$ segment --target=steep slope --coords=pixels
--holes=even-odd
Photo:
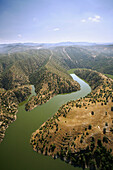
[[[30,110],[37,106],[37,105],[42,104],[46,102],[55,95],[75,91],[80,89],[80,87],[76,81],[75,83],[67,72],[68,69],[73,68],[88,68],[95,69],[99,71],[104,73],[113,74],[113,46],[108,45],[104,46],[89,46],[91,47],[85,46],[60,46],[56,47],[54,46],[50,48],[44,49],[39,49],[37,46],[33,45],[33,48],[27,46],[27,43],[25,49],[23,46],[20,48],[21,45],[10,45],[5,48],[8,53],[4,53],[0,54],[0,87],[2,92],[1,103],[3,103],[4,98],[3,91],[7,93],[12,96],[12,91],[16,88],[20,88],[24,85],[35,84],[36,96],[33,96],[26,105],[26,110]],[[97,88],[101,79],[99,80],[100,76],[92,81],[93,73],[85,72],[80,73],[78,72],[83,79],[89,75],[90,75],[90,79],[85,79],[90,82],[93,89]],[[15,93],[17,101],[21,102],[19,93]],[[5,112],[10,114],[10,109]],[[14,105],[11,110],[15,109]],[[4,108],[8,108],[4,104]],[[0,113],[2,115],[2,109]]]
[[[48,60],[50,55],[50,51],[48,50],[44,50],[44,49],[42,50],[30,50],[25,52],[15,53],[10,54],[5,57],[6,60],[4,60],[4,56],[3,56],[0,58],[2,62],[1,63],[1,71],[0,69],[1,75],[0,74],[1,79],[1,87],[7,89],[11,89],[19,85],[28,84],[30,83],[29,78],[29,76],[39,69],[41,67],[46,64],[46,63]]]
[[[75,166],[79,166],[83,168],[83,169],[89,167],[95,169],[112,169],[113,167],[112,161],[113,161],[112,151],[113,147],[113,88],[113,81],[100,73],[91,70],[81,69],[83,70],[78,69],[80,70],[76,70],[76,74],[83,75],[84,79],[89,81],[92,88],[92,92],[87,96],[76,101],[69,102],[61,107],[55,115],[44,123],[40,128],[33,133],[31,139],[31,143],[33,148],[36,152],[41,153],[45,155],[50,155],[55,158],[59,157],[63,160]]]
[[[31,78],[31,83],[32,81],[35,86],[35,90],[37,94],[37,95],[32,97],[28,102],[26,105],[25,109],[28,111],[32,110],[32,109],[38,105],[40,105],[47,102],[50,98],[58,94],[68,93],[79,90],[80,89],[80,85],[75,81],[74,81],[69,77],[68,79],[68,75],[66,78],[62,76],[59,76],[59,74],[55,74],[54,72],[47,71],[49,70],[46,68],[44,68],[42,69],[34,75],[35,76]],[[61,70],[60,72],[62,73]]]
[[[69,68],[86,68],[96,70],[102,73],[111,74],[113,75],[113,48],[112,44],[110,47],[109,45],[107,46],[102,45],[104,46],[99,45],[101,46],[83,47],[68,47],[67,46],[66,51],[70,57],[72,59],[75,66],[76,67],[72,67],[72,66]]]
[[[18,111],[18,104],[27,99],[28,97],[31,93],[31,86],[25,85],[27,86],[21,86],[12,90],[7,90],[7,91],[3,89],[0,89],[0,143],[1,143],[5,135],[5,132],[9,125],[10,124],[14,121],[16,120],[16,114]]]
[[[80,87],[78,83],[73,81],[71,77],[68,75],[66,70],[59,65],[58,66],[57,60],[53,61],[53,54],[51,50],[47,49],[41,49],[35,50],[29,50],[21,52],[12,53],[4,54],[0,55],[0,92],[1,90],[0,97],[0,140],[1,142],[4,136],[5,132],[5,131],[8,126],[8,124],[12,123],[16,118],[16,114],[18,110],[18,104],[23,101],[27,99],[30,94],[31,88],[28,84],[34,84],[35,86],[36,91],[37,95],[32,97],[28,102],[26,105],[26,110],[30,110],[37,106],[37,105],[42,104],[46,102],[52,97],[57,94],[65,93],[75,91],[79,89],[80,89]]]

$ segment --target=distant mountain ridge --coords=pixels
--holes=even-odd
[[[30,42],[26,43],[18,43],[4,44],[0,44],[0,53],[16,52],[23,51],[31,49],[35,49],[46,48],[58,47],[63,46],[93,46],[108,45],[113,45],[113,43],[98,43],[82,42],[71,42],[69,41],[67,42],[51,43],[28,43]]]
[[[16,96],[18,101],[24,100],[28,93],[29,89],[21,94],[22,93],[18,93],[19,89],[20,88],[28,86],[31,84],[35,86],[35,91],[37,95],[31,98],[26,105],[26,110],[31,110],[38,105],[45,103],[52,97],[58,94],[66,93],[78,90],[80,88],[77,82],[74,81],[67,71],[71,69],[84,68],[89,69],[96,70],[102,73],[107,74],[113,75],[113,45],[100,44],[100,45],[96,44],[80,43],[66,42],[58,43],[54,44],[48,43],[43,44],[39,43],[31,43],[1,44],[0,47],[0,88],[1,100],[0,98],[2,110],[1,115],[3,111],[4,116],[1,119],[1,121],[6,122],[4,125],[7,127],[7,119],[6,113],[12,114],[14,110],[17,111],[18,102],[14,102],[13,98],[14,94],[11,92],[17,89]],[[7,98],[7,96],[9,100],[11,99],[9,104]],[[4,135],[1,136],[4,137]]]

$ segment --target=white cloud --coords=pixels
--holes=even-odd
[[[95,17],[89,17],[88,20],[92,22],[100,22],[101,21],[101,17],[98,15],[93,16]]]
[[[16,35],[20,38],[23,36],[20,34]]]
[[[82,19],[81,22],[83,22],[83,23],[87,21],[84,19]]]
[[[59,31],[61,29],[57,28],[54,28],[53,31]]]
[[[88,17],[87,19],[83,19],[80,21],[84,23],[88,21],[93,22],[100,22],[101,21],[101,17],[98,15],[93,16],[95,17]]]
[[[89,17],[88,20],[92,20],[92,17]]]
[[[101,17],[97,15],[95,17],[98,19],[102,18]]]

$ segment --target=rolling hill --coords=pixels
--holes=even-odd
[[[80,85],[68,74],[68,70],[73,69],[75,74],[76,74],[83,79],[88,82],[92,89],[92,91],[89,95],[82,99],[68,103],[61,107],[55,115],[38,129],[33,135],[31,141],[34,150],[40,153],[53,156],[54,158],[59,157],[67,162],[69,162],[75,166],[82,166],[83,169],[87,167],[93,167],[102,169],[104,167],[112,168],[111,163],[113,159],[111,147],[113,150],[112,131],[113,131],[112,126],[113,120],[112,116],[113,106],[113,80],[105,76],[105,74],[112,77],[113,73],[113,44],[99,44],[79,43],[65,42],[67,43],[49,44],[37,44],[33,43],[15,44],[4,44],[0,45],[0,143],[3,139],[7,128],[9,124],[16,120],[16,114],[18,110],[18,105],[29,97],[31,93],[31,85],[35,85],[36,96],[31,96],[25,106],[26,111],[30,111],[37,106],[47,102],[49,99],[58,94],[69,93],[80,89]],[[47,140],[51,140],[47,148],[46,146]],[[46,128],[49,129],[49,134],[46,133]],[[73,120],[77,121],[80,123],[73,123]],[[100,154],[99,159],[95,158]],[[107,160],[107,164],[102,160]],[[86,118],[84,118],[84,114],[86,114]]]

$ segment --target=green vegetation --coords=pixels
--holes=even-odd
[[[57,58],[55,60],[53,53],[50,49],[46,49],[38,50],[35,49],[31,50],[27,50],[25,51],[23,50],[19,52],[0,54],[0,77],[1,105],[2,108],[0,114],[0,115],[4,114],[3,119],[10,117],[10,115],[14,114],[14,117],[13,122],[16,118],[16,113],[18,110],[18,104],[26,100],[30,93],[29,89],[27,92],[25,85],[33,84],[35,87],[37,95],[32,97],[28,102],[26,105],[26,110],[30,110],[37,106],[47,102],[50,98],[57,94],[67,93],[75,91],[79,89],[80,89],[80,87],[78,83],[74,81],[73,80],[70,75],[69,76],[66,70],[66,69],[61,66],[60,65]],[[1,118],[1,127],[3,124],[4,119],[3,121]],[[6,127],[8,123],[8,121],[6,121],[5,126]],[[24,85],[24,89],[23,91],[23,87]]]
[[[74,73],[89,83],[89,84],[92,88],[93,90],[96,89],[99,85],[103,84],[103,79],[101,75],[101,74],[96,71],[94,71],[87,69],[76,69],[74,72]]]
[[[66,49],[66,51],[72,60],[70,62],[69,59],[65,59],[66,64],[67,64],[70,69],[75,68],[84,68],[84,67],[88,69],[96,70],[102,73],[107,74],[113,75],[113,57],[112,59],[113,53],[113,48],[112,44],[111,46],[103,46],[81,47],[80,46],[78,47],[76,46],[64,48]]]
[[[71,69],[67,71],[69,75],[70,74],[73,74],[74,72],[74,71],[78,70],[78,68],[75,68]],[[85,68],[80,68],[84,70],[85,70]],[[86,69],[86,70],[87,70],[88,69]]]
[[[113,81],[100,73],[105,73],[108,77],[113,78],[113,45],[109,46],[102,46],[82,47],[78,46],[58,47],[36,50],[37,49],[25,50],[23,46],[22,50],[0,54],[0,110],[1,108],[0,117],[0,139],[3,139],[5,131],[9,124],[16,120],[16,114],[19,103],[27,99],[31,90],[27,85],[32,84],[35,86],[36,96],[32,96],[25,107],[26,110],[30,110],[37,106],[47,102],[54,95],[72,92],[81,89],[77,82],[73,81],[69,74],[73,72],[89,83],[93,91],[85,98],[70,102],[62,106],[54,116],[47,121],[45,123],[38,131],[35,137],[31,141],[33,148],[38,152],[47,155],[52,155],[54,158],[59,157],[67,162],[69,162],[75,166],[80,166],[83,168],[88,167],[91,169],[113,169],[111,163],[113,160],[110,149],[106,149],[112,140],[112,134],[113,130],[111,124],[107,118],[111,116],[108,109],[109,106],[111,113],[113,110],[113,105],[110,104],[113,102]],[[82,126],[84,118],[81,124],[77,125],[78,122],[76,121],[76,126],[72,127],[73,121],[71,121],[72,116],[75,111],[74,109],[79,110],[82,120],[83,109],[90,121]],[[92,121],[98,114],[106,121],[100,126],[101,122],[98,126],[94,127],[94,122]],[[97,105],[100,109],[98,113],[94,109]],[[97,135],[95,140],[95,129],[97,130]],[[103,113],[100,112],[103,108]],[[91,132],[94,136],[94,137],[91,136]],[[92,107],[90,111],[88,109]],[[100,121],[102,119],[96,119]],[[70,128],[68,132],[68,127]]]
[[[111,108],[111,111],[113,111],[113,105]]]
[[[16,87],[21,85],[28,84],[30,83],[29,76],[33,74],[35,72],[41,67],[45,65],[48,61],[50,55],[50,51],[48,50],[29,50],[25,52],[19,52],[10,54],[0,55],[0,82],[1,88],[5,88],[6,90],[15,88]]]
[[[68,93],[75,91],[76,91],[81,88],[80,87],[77,82],[75,82],[70,79],[63,77],[60,76],[54,73],[50,72],[45,68],[42,68],[42,69],[32,76],[31,79],[30,79],[35,86],[35,90],[37,94],[37,95],[32,97],[28,102],[25,107],[26,111],[30,110],[37,106],[47,102],[49,99],[57,94]]]
[[[69,75],[70,74],[73,74],[76,69],[71,69],[67,71]]]
[[[113,79],[113,75],[107,74],[105,74],[106,76],[112,79]]]

